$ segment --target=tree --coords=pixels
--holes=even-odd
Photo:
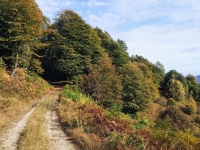
[[[171,80],[172,79],[180,81],[180,83],[183,85],[185,96],[189,95],[188,94],[188,86],[186,78],[181,74],[179,73],[175,70],[170,70],[166,75],[164,78],[163,89],[165,89],[170,79]]]
[[[155,63],[157,64],[155,65],[147,60],[147,59],[141,56],[135,55],[136,56],[132,55],[130,59],[131,59],[131,62],[136,63],[144,63],[152,73],[152,79],[154,83],[157,87],[158,88],[160,88],[161,90],[163,80],[165,75],[164,68],[164,66],[159,62]]]
[[[186,76],[187,81],[188,85],[188,87],[189,95],[193,97],[194,99],[195,100],[199,102],[200,102],[200,89],[196,80],[194,76],[189,74],[190,75]]]
[[[97,31],[98,35],[101,40],[101,45],[109,55],[109,56],[112,60],[113,66],[114,64],[117,70],[124,65],[129,62],[129,57],[127,52],[126,51],[126,47],[127,49],[125,42],[120,40],[119,41],[119,42],[114,41],[111,37],[107,32],[103,32],[100,28],[96,27],[95,30]]]
[[[155,64],[158,69],[160,69],[160,70],[164,77],[165,73],[164,65],[162,64],[158,61],[157,60],[156,64]]]
[[[98,64],[92,65],[91,65],[89,74],[88,76],[84,76],[84,83],[83,88],[84,88],[86,93],[90,95],[93,99],[98,101],[101,105],[102,104],[106,106],[109,106],[115,102],[121,99],[122,90],[121,77],[116,72],[115,68],[112,64],[112,62],[111,60],[105,52],[103,55],[97,63]]]
[[[125,41],[118,39],[117,40],[118,45],[119,44],[121,48],[124,52],[124,53],[128,55],[127,51],[128,49],[127,45],[126,45]]]
[[[43,65],[45,70],[44,75],[47,79],[52,81],[69,80],[73,80],[77,77],[83,74],[88,74],[89,64],[95,64],[101,56],[104,50],[101,47],[101,42],[97,34],[90,25],[87,24],[79,15],[74,12],[70,10],[66,10],[60,13],[59,13],[57,19],[56,17],[55,22],[51,27],[51,32],[44,38],[44,42],[50,43],[49,44],[45,51],[45,56],[46,56],[43,60]],[[49,63],[51,65],[49,68]]]
[[[176,100],[177,101],[183,101],[185,98],[185,91],[183,86],[179,80],[171,79],[170,79],[167,84],[165,88],[165,91],[168,98],[172,98]]]
[[[0,7],[0,56],[2,56],[7,64],[10,66],[14,64],[15,62],[15,67],[19,65],[25,65],[22,63],[27,63],[31,57],[30,53],[32,50],[32,44],[41,33],[42,15],[42,13],[38,6],[34,0],[1,0]]]
[[[137,65],[133,63],[128,63],[130,64],[126,64],[123,68],[120,69],[120,73],[122,76],[123,94],[122,98],[124,102],[123,111],[123,112],[127,113],[131,113],[131,114],[141,110],[148,108],[149,104],[153,102],[157,98],[158,94],[158,90],[155,86],[152,80],[145,76],[143,72]]]

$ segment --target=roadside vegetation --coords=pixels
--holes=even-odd
[[[194,149],[198,150],[200,143],[199,135],[200,135],[199,129],[199,125],[194,122],[196,120],[198,123],[198,115],[193,114],[191,117],[187,115],[180,109],[187,104],[176,104],[176,106],[161,106],[160,104],[156,103],[153,104],[151,109],[141,112],[139,112],[136,116],[125,114],[121,111],[121,107],[115,104],[108,108],[102,107],[96,102],[89,98],[85,95],[81,94],[76,87],[72,86],[66,86],[63,91],[61,100],[59,106],[59,112],[61,123],[66,133],[67,134],[74,139],[81,149],[94,150],[92,149],[101,150],[144,149]],[[161,113],[161,116],[157,115]]]
[[[6,73],[4,68],[4,70],[1,74],[0,81],[0,119],[0,133],[4,131],[9,125],[27,111],[35,104],[38,102],[39,98],[48,92],[51,86],[45,81],[41,78],[36,75],[30,75],[26,73],[24,69],[17,69],[15,77],[11,77],[10,75]]]

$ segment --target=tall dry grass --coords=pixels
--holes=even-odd
[[[95,150],[120,150],[135,149],[140,146],[141,148],[145,148],[145,141],[142,141],[136,134],[135,130],[134,121],[128,116],[121,113],[116,110],[109,111],[104,109],[96,104],[91,100],[85,96],[81,94],[76,90],[74,91],[69,88],[71,87],[65,87],[59,106],[59,112],[62,125],[66,133],[74,139],[77,144],[78,142],[80,149]]]
[[[14,120],[16,120],[23,114],[31,108],[31,106],[35,104],[39,100],[41,96],[48,92],[51,87],[48,83],[41,78],[37,76],[36,75],[32,76],[26,73],[27,72],[23,69],[17,69],[16,74],[13,78],[8,74],[4,71],[2,75],[1,73],[0,80],[0,130],[0,134],[7,129]]]

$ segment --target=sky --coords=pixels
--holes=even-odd
[[[70,9],[79,14],[82,18],[84,20],[93,27],[98,27],[109,33],[114,40],[120,39],[126,42],[128,49],[129,56],[136,55],[140,55],[147,59],[154,64],[158,61],[164,65],[166,73],[170,70],[176,70],[185,76],[191,74],[195,76],[200,74],[200,0],[36,0],[37,3],[44,15],[50,18],[52,22],[58,12],[66,9]]]

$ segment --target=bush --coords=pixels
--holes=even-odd
[[[167,99],[164,97],[159,97],[158,99],[157,97],[156,103],[162,106],[166,106],[167,102]]]
[[[176,102],[173,98],[169,98],[167,102],[167,105],[170,106],[176,105]]]
[[[196,123],[200,125],[200,116],[198,116],[200,115],[196,116],[194,120],[195,120]]]
[[[184,107],[186,108],[183,108],[183,112],[187,114],[187,115],[191,115],[196,113],[196,107],[195,109],[193,105],[188,104]]]
[[[188,115],[196,114],[197,110],[197,105],[194,99],[192,98],[190,98],[186,103],[185,107],[182,109],[184,113],[186,113]]]
[[[161,112],[160,118],[161,116],[161,120],[165,120],[165,119],[169,121],[173,126],[175,130],[181,130],[189,127],[190,121],[190,120],[189,116],[188,116],[181,111],[178,107],[174,106],[173,106],[169,108],[167,108],[162,114]]]
[[[181,82],[177,80],[173,79],[170,79],[167,84],[165,88],[165,91],[168,98],[173,98],[177,101],[183,101],[185,97],[185,91],[183,86]]]

